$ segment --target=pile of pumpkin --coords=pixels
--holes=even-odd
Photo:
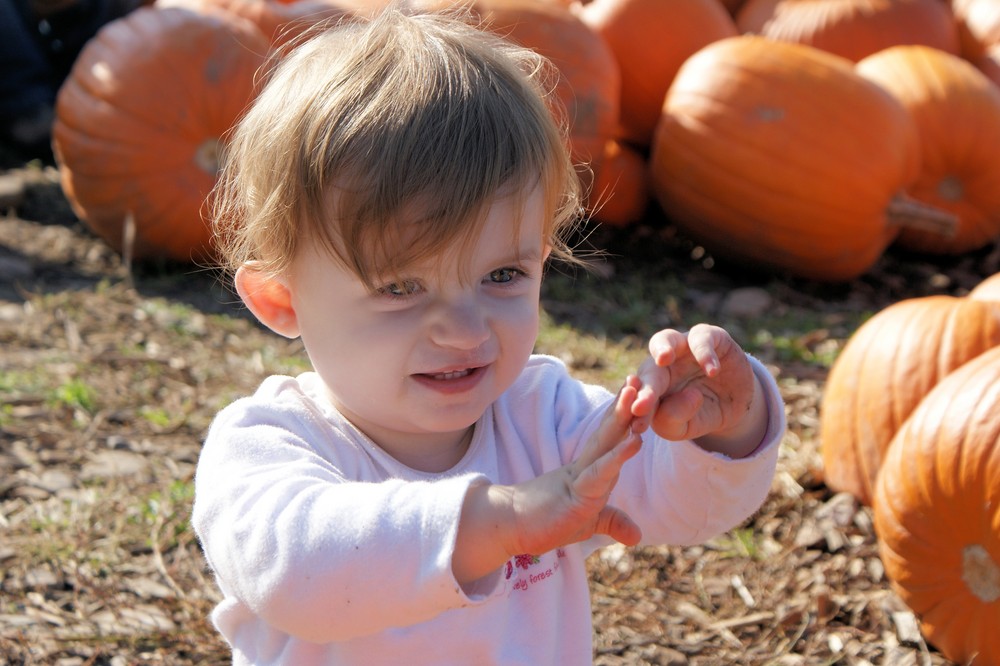
[[[567,108],[574,156],[591,167],[590,213],[601,224],[631,225],[657,204],[670,221],[716,256],[818,281],[848,281],[866,272],[892,243],[923,252],[957,254],[983,247],[1000,234],[1000,34],[1000,4],[993,0],[473,0],[469,5],[495,29],[548,56],[563,76],[556,93]],[[377,12],[391,0],[158,0],[107,26],[86,46],[59,95],[53,141],[65,192],[79,217],[116,248],[137,257],[163,256],[182,260],[211,255],[211,240],[203,217],[205,198],[215,180],[220,142],[254,93],[254,76],[269,51],[317,20]],[[410,0],[412,4],[440,8],[458,0]]]
[[[1000,664],[1000,273],[982,281],[966,297],[928,296],[901,300],[874,314],[851,336],[832,367],[825,386],[820,415],[820,442],[826,486],[836,491],[851,493],[872,509],[880,556],[892,587],[920,619],[922,634],[948,658],[960,664]]]

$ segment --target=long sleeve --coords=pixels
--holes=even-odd
[[[232,646],[236,666],[393,663],[401,658],[412,664],[461,665],[472,663],[590,664],[592,659],[586,555],[608,541],[597,539],[548,552],[517,554],[467,596],[451,573],[451,558],[465,494],[474,483],[516,484],[572,462],[614,397],[604,388],[579,383],[556,358],[534,356],[515,382],[476,423],[473,439],[463,460],[446,474],[425,474],[403,466],[358,431],[326,402],[316,374],[266,379],[255,395],[230,404],[213,422],[197,467],[193,523],[224,597],[213,613],[213,621]],[[753,364],[765,388],[770,419],[767,436],[755,454],[740,461],[705,452],[690,442],[669,442],[649,437],[639,455],[626,464],[611,501],[637,519],[647,543],[689,543],[702,541],[735,526],[758,507],[770,486],[785,413],[776,385],[761,365]]]
[[[344,456],[332,444],[326,456],[316,450],[316,442],[331,442],[332,437],[323,415],[287,398],[290,385],[263,389],[269,400],[254,399],[234,403],[213,422],[198,468],[193,523],[221,586],[274,628],[310,642],[338,641],[424,621],[447,609],[470,604],[451,574],[451,555],[466,489],[485,478],[475,473],[458,474],[434,481],[382,479],[376,465],[365,466],[353,443]],[[345,469],[354,473],[361,481],[345,479]]]
[[[643,530],[643,543],[681,545],[701,543],[738,525],[759,508],[768,494],[776,465],[778,446],[785,432],[785,411],[776,382],[764,366],[754,358],[748,357],[765,393],[769,422],[765,437],[753,455],[739,460],[705,451],[690,441],[667,441],[647,430],[641,452],[624,466],[609,503],[628,512]],[[512,475],[521,478],[537,475],[573,460],[599,423],[614,396],[605,389],[578,383],[555,358],[535,357],[526,371],[518,393],[510,392],[500,400],[497,440],[528,439],[558,442],[558,446],[542,446],[522,457]],[[584,545],[591,549],[611,543],[606,537],[597,537]]]
[[[774,475],[780,442],[785,432],[785,411],[775,380],[759,362],[751,358],[754,370],[764,390],[769,418],[768,427],[760,447],[749,457],[737,459],[706,451],[689,441],[670,442],[648,433],[641,456],[627,463],[610,501],[630,514],[643,527],[643,544],[691,545],[701,543],[741,524],[758,509],[767,497]]]

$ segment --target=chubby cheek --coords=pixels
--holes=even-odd
[[[324,317],[309,317],[302,325],[301,338],[314,369],[318,372],[330,388],[338,391],[347,389],[356,391],[366,389],[367,384],[391,371],[391,364],[398,361],[392,357],[404,346],[399,338],[384,331],[359,326],[359,321],[345,314],[341,316],[332,313]]]
[[[513,362],[517,359],[526,360],[534,348],[540,324],[539,305],[535,302],[520,305],[519,307],[512,308],[497,326],[497,334],[501,337],[505,355]]]
[[[355,416],[367,417],[372,409],[380,409],[386,404],[400,401],[405,394],[403,390],[404,378],[404,359],[399,356],[400,345],[382,344],[378,341],[361,338],[338,347],[326,345],[319,351],[312,350],[309,354],[313,367],[322,379],[334,403],[340,410]]]

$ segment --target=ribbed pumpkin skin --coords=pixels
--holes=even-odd
[[[594,222],[616,226],[627,226],[638,221],[646,211],[651,200],[645,156],[638,150],[628,144],[617,141],[610,141],[606,146],[601,162],[600,169],[594,172],[594,180],[588,198],[588,208]]]
[[[574,160],[597,170],[607,142],[616,138],[620,114],[621,75],[613,53],[605,42],[573,12],[561,4],[546,0],[414,0],[412,4],[421,9],[439,10],[457,5],[470,9],[473,15],[482,18],[488,27],[501,35],[546,57],[558,71],[560,76],[555,92],[566,111]]]
[[[583,6],[579,13],[582,19],[607,42],[621,69],[621,138],[642,148],[649,147],[667,90],[683,62],[694,53],[711,42],[737,35],[735,22],[719,0],[593,0]]]
[[[1000,348],[994,348],[975,358],[942,380],[922,401],[891,442],[875,489],[874,520],[880,556],[893,589],[920,619],[922,634],[949,659],[959,664],[1000,664]]]
[[[357,0],[160,0],[155,1],[158,8],[181,7],[201,12],[222,9],[247,19],[257,27],[270,41],[273,46],[278,47],[295,42],[309,27],[324,21],[335,21],[349,16],[355,12],[348,8],[348,1],[357,4]],[[379,6],[383,6],[390,0],[384,0]]]
[[[178,8],[153,7],[140,8],[123,18],[105,25],[83,50],[58,95],[52,141],[64,192],[77,215],[116,250],[122,251],[124,222],[129,211],[134,215],[136,238],[132,249],[134,258],[165,258],[188,261],[212,256],[210,227],[202,216],[202,206],[216,180],[218,143],[253,96],[254,76],[268,51],[268,42],[250,22],[224,12],[198,13]]]
[[[1000,303],[945,296],[931,296],[900,301],[876,313],[851,336],[829,371],[820,410],[820,444],[826,485],[836,491],[850,492],[864,504],[871,504],[876,480],[886,450],[897,431],[927,393],[947,374],[978,355],[1000,344]]]
[[[736,24],[741,32],[759,34],[775,40],[809,45],[839,55],[855,62],[875,52],[900,44],[924,44],[956,55],[960,51],[958,30],[947,2],[939,0],[747,0],[736,15]]]
[[[651,152],[650,167],[653,190],[668,217],[713,254],[821,281],[848,281],[869,270],[898,232],[885,213],[892,199],[917,176],[919,168],[919,147],[913,122],[903,107],[884,90],[856,74],[850,61],[807,46],[772,41],[757,36],[745,35],[716,41],[690,57],[680,69],[667,95]]]
[[[955,234],[947,236],[929,230],[903,229],[895,242],[901,247],[930,254],[961,254],[985,247],[1000,235],[1000,90],[978,69],[962,58],[925,46],[896,46],[871,55],[857,63],[855,71],[891,93],[913,116],[921,142],[922,166],[919,178],[906,191],[914,199],[956,214]]]

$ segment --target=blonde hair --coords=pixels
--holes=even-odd
[[[455,13],[409,14],[394,6],[369,19],[356,18],[322,30],[280,59],[262,91],[234,131],[224,157],[224,167],[213,198],[217,245],[223,262],[230,270],[254,260],[260,269],[277,274],[287,269],[301,242],[319,242],[370,287],[374,279],[433,256],[452,243],[474,241],[489,205],[500,196],[526,196],[537,184],[542,187],[549,214],[544,232],[555,256],[573,261],[565,236],[580,218],[581,194],[578,175],[569,156],[565,122],[552,94],[553,70],[544,58],[474,25]],[[399,223],[416,209],[421,214],[414,240],[399,248]]]

